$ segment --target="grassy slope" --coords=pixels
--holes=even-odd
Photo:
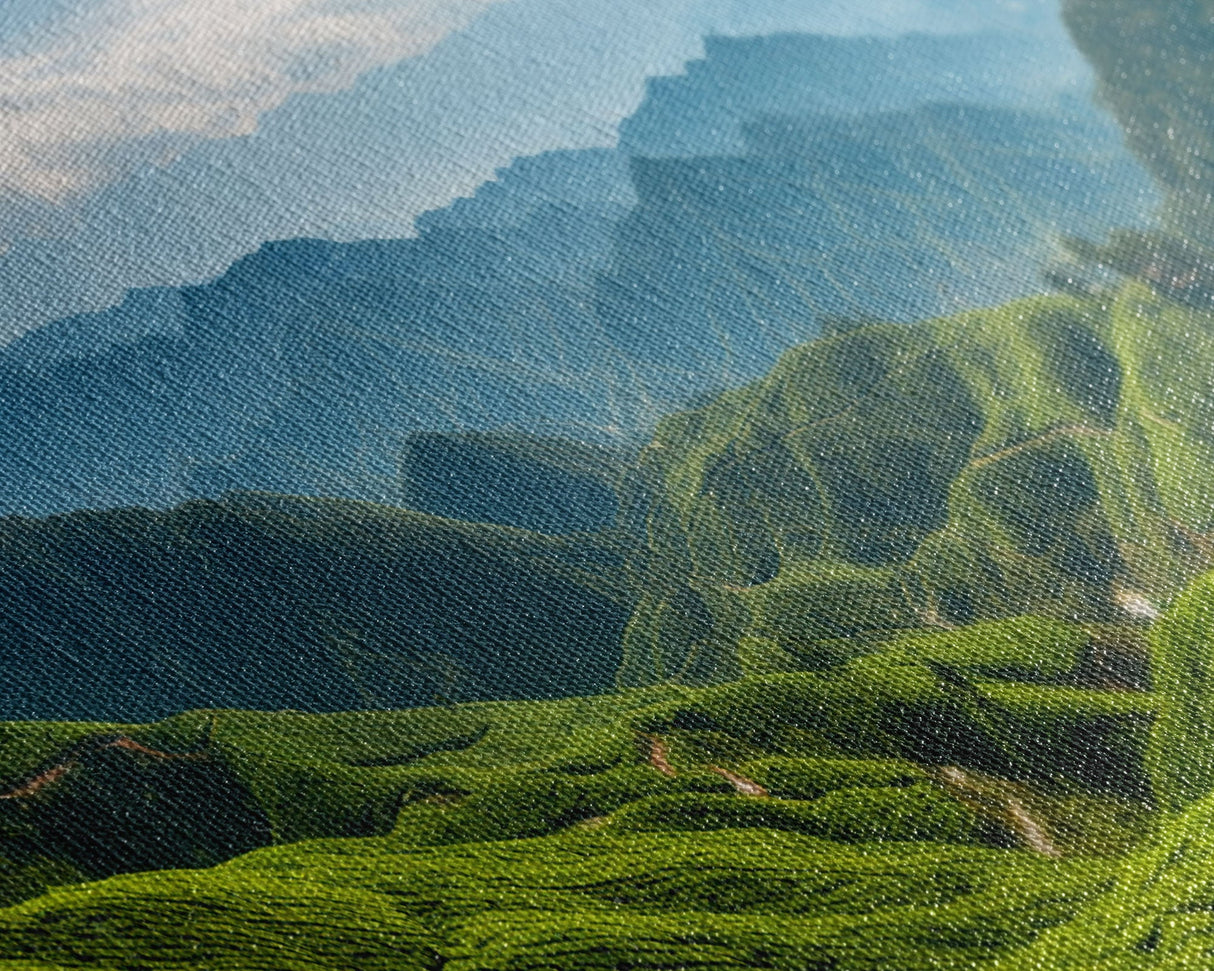
[[[15,969],[34,959],[59,967],[144,968],[430,968],[446,957],[445,968],[802,968],[961,967],[1032,939],[1034,932],[1062,921],[1108,882],[1111,866],[1104,860],[1046,861],[1027,853],[915,844],[845,848],[800,835],[758,830],[726,830],[708,834],[627,834],[576,831],[534,840],[418,849],[394,839],[307,843],[255,853],[217,869],[119,877],[85,887],[65,889],[0,913],[0,934]]]
[[[833,640],[887,638],[893,631],[1028,613],[1106,621],[1125,619],[1125,602],[1162,604],[1211,563],[1214,498],[1214,411],[1214,316],[1156,297],[1144,285],[1127,284],[1118,294],[1096,299],[1049,295],[907,327],[866,327],[792,349],[766,378],[664,422],[641,460],[650,547],[645,593],[627,629],[621,683],[640,684],[671,678],[699,684],[781,665],[818,666],[830,662]]]
[[[73,887],[49,859],[0,886],[8,901],[54,889],[0,912],[1,968],[737,968],[966,968],[993,961],[1010,968],[1194,966],[1210,947],[1206,788],[1190,770],[1209,763],[1205,657],[1214,581],[1200,581],[1150,634],[1152,691],[1100,690],[1086,670],[1101,639],[1134,642],[1135,627],[1103,628],[1120,591],[1165,600],[1206,561],[1207,514],[1191,493],[1206,488],[1211,364],[1201,316],[1128,286],[1112,305],[1049,297],[902,330],[867,328],[793,352],[768,379],[666,423],[647,458],[650,592],[631,622],[624,680],[668,682],[604,696],[324,715],[210,710],[124,730],[168,752],[207,748],[232,766],[270,816],[278,844],[212,869],[130,875]],[[0,734],[0,778],[19,778],[97,725],[7,723]],[[1084,616],[1082,625],[1047,617],[983,618],[1045,607]],[[1057,480],[1067,501],[1037,509],[1034,488]],[[669,682],[744,675],[744,680],[694,689]],[[876,512],[862,523],[849,513],[849,492]],[[886,482],[890,455],[905,457],[906,478]],[[1115,382],[1093,381],[1093,363],[1114,367]]]
[[[220,502],[198,501],[162,513],[139,509],[75,513],[43,520],[0,519],[0,661],[10,676],[0,688],[0,710],[50,718],[87,718],[101,711],[138,721],[205,705],[269,709],[334,710],[399,707],[478,698],[547,697],[590,693],[610,686],[619,662],[619,640],[634,598],[619,569],[622,558],[610,536],[546,537],[516,529],[465,523],[367,503],[239,493]],[[578,628],[584,650],[576,657],[566,650],[569,624]]]
[[[1128,620],[1124,604],[1159,605],[1214,561],[1214,441],[1212,316],[1162,299],[1140,284],[1128,284],[1115,297],[1041,297],[916,325],[861,327],[793,349],[766,378],[666,420],[622,488],[621,532],[553,536],[455,521],[362,503],[243,494],[156,514],[138,509],[0,522],[0,660],[19,675],[0,686],[0,710],[82,719],[102,710],[140,721],[205,704],[239,708],[391,708],[479,698],[540,698],[667,682],[703,686],[761,673],[829,668],[900,632],[1033,613],[1104,623]],[[275,674],[269,678],[236,660],[251,653]],[[577,629],[581,653],[566,650],[569,628]]]
[[[479,801],[474,838],[531,837],[588,816],[603,815],[636,798],[688,790],[730,791],[706,766],[749,772],[765,759],[903,759],[1134,797],[1148,786],[1142,759],[1157,698],[1150,693],[1101,691],[1061,685],[1078,664],[1086,636],[1081,627],[1024,617],[958,631],[916,634],[890,641],[831,671],[770,675],[705,689],[664,686],[599,696],[530,703],[492,702],[410,710],[319,715],[285,712],[195,712],[127,731],[146,745],[178,753],[208,748],[231,765],[270,815],[279,840],[382,834],[392,827],[400,802],[447,795]],[[19,779],[81,736],[109,726],[7,722],[0,733],[0,778]],[[661,738],[676,779],[649,770],[651,740]],[[1056,677],[1030,684],[1022,679],[1030,672]],[[510,811],[485,811],[499,796]],[[549,807],[547,818],[526,806]],[[524,791],[539,786],[543,799]],[[502,829],[486,829],[499,816]]]
[[[1093,900],[1070,922],[1046,934],[1023,952],[1011,954],[998,965],[999,971],[1028,971],[1039,968],[1103,971],[1145,971],[1149,969],[1187,969],[1208,967],[1214,943],[1214,897],[1212,824],[1214,820],[1214,797],[1207,797],[1185,812],[1168,820],[1152,840],[1122,863],[1111,891]]]
[[[174,752],[207,747],[234,767],[272,818],[279,845],[209,870],[137,874],[58,890],[0,912],[7,967],[186,968],[494,968],[967,967],[1030,943],[1039,931],[1067,921],[1115,878],[1118,854],[1147,821],[1143,805],[1075,775],[1065,747],[1119,723],[1123,789],[1141,784],[1141,751],[1154,697],[1024,684],[1026,670],[1062,676],[1077,665],[1084,632],[1059,622],[1026,619],[892,641],[839,670],[775,675],[707,689],[664,686],[590,698],[344,714],[199,712],[128,730],[144,743]],[[94,726],[9,723],[0,746],[0,775],[18,778]],[[1008,814],[1014,803],[1040,823],[1058,857],[1024,849]],[[1020,691],[1062,694],[1052,705],[1016,704]],[[760,785],[769,796],[742,795],[722,770]],[[933,664],[973,682],[969,692],[933,673]],[[931,766],[955,765],[961,785]],[[948,731],[926,738],[931,723]]]

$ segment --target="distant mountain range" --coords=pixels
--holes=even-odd
[[[862,326],[791,349],[767,376],[665,419],[639,457],[552,439],[502,435],[418,435],[406,443],[402,479],[407,498],[431,514],[345,500],[243,492],[189,503],[167,512],[134,509],[0,520],[0,706],[6,717],[143,719],[198,707],[335,709],[406,707],[438,701],[557,697],[660,683],[711,684],[747,675],[834,668],[901,634],[1034,614],[1105,630],[1088,680],[1142,686],[1144,660],[1123,638],[1214,562],[1214,447],[1210,410],[1214,312],[1173,301],[1137,280],[1112,293],[1039,296],[917,324]],[[463,513],[514,522],[510,527],[460,522]]]
[[[418,220],[418,238],[350,243],[298,240],[267,244],[206,285],[135,291],[113,309],[59,321],[24,336],[0,355],[0,511],[34,514],[138,504],[159,508],[240,488],[405,503],[400,463],[410,437],[420,433],[505,432],[635,449],[662,414],[763,373],[785,349],[844,320],[910,320],[1035,291],[1059,230],[1097,235],[1110,225],[1144,219],[1154,198],[1147,178],[1121,146],[1117,128],[1091,105],[1056,105],[1026,110],[1027,90],[988,84],[990,65],[1016,55],[1007,38],[868,41],[786,36],[709,42],[707,58],[681,76],[653,81],[644,105],[622,127],[620,149],[552,153],[518,161],[471,198]],[[964,92],[986,104],[939,104]],[[462,514],[494,503],[473,496]]]

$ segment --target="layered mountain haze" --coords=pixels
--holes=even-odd
[[[241,493],[160,513],[139,509],[4,521],[0,534],[0,644],[9,670],[29,672],[4,684],[0,710],[18,717],[144,717],[215,704],[324,710],[416,704],[431,698],[549,697],[661,683],[704,685],[756,674],[834,668],[901,634],[1034,615],[1098,626],[1085,677],[1114,686],[1143,687],[1145,660],[1132,632],[1214,561],[1214,447],[1208,439],[1213,315],[1131,282],[1102,297],[1042,296],[916,324],[862,326],[791,350],[766,377],[664,420],[641,456],[523,436],[425,435],[407,441],[400,486],[416,506],[447,518],[355,502]],[[504,525],[460,523],[460,514]]]
[[[401,450],[401,499],[409,508],[451,518],[472,520],[555,534],[611,530],[619,521],[622,492],[635,458],[635,451],[578,443],[565,439],[494,433],[419,433],[408,438]]]
[[[743,38],[705,37],[705,58],[688,63],[681,74],[648,79],[645,100],[619,127],[619,147],[630,156],[661,158],[748,154],[745,125],[764,115],[791,113],[857,120],[867,115],[910,110],[929,104],[966,103],[1019,111],[1028,109],[1068,115],[1083,124],[1101,116],[1082,100],[1082,90],[1043,81],[1043,73],[1058,66],[1041,64],[1047,49],[1030,33],[992,31],[955,36],[909,33],[895,38],[864,36],[843,37],[788,33]]]
[[[1143,221],[1154,198],[1147,179],[1122,148],[1117,130],[1097,110],[1077,102],[1024,107],[1030,93],[1015,86],[998,95],[981,79],[1016,51],[992,40],[916,37],[873,42],[788,35],[777,39],[713,40],[704,63],[654,85],[615,149],[556,153],[520,160],[471,198],[418,220],[418,238],[339,244],[311,239],[267,244],[208,285],[133,291],[120,306],[36,329],[0,352],[0,510],[33,514],[136,504],[159,507],[242,488],[402,503],[397,470],[403,441],[417,432],[510,432],[627,447],[640,446],[663,413],[764,373],[783,351],[841,318],[907,321],[1040,290],[1039,271],[1055,257],[1057,232],[1099,236],[1110,226]],[[858,86],[837,69],[841,59],[873,83]],[[964,90],[976,105],[933,104]],[[898,90],[895,97],[873,100],[873,90]],[[684,125],[662,123],[676,109]]]
[[[1119,187],[1142,186],[1114,131],[1095,119],[1081,120],[974,106],[930,105],[913,110],[855,118],[764,114],[744,125],[745,154],[676,159],[636,159],[632,166],[640,203],[619,226],[613,266],[598,284],[598,312],[615,342],[638,361],[654,358],[666,367],[646,382],[669,407],[679,401],[681,391],[714,376],[721,389],[764,373],[784,349],[820,333],[824,324],[845,320],[909,321],[999,302],[1041,289],[1040,272],[1058,253],[1057,227],[1066,226],[1081,234],[1100,233],[1113,210],[1139,216],[1139,200],[1120,195]]]
[[[653,79],[615,146],[520,157],[472,196],[418,219],[416,238],[269,242],[208,284],[132,291],[119,306],[35,329],[0,352],[0,940],[0,971],[183,971],[201,966],[259,971],[550,971],[1070,969],[1199,969],[1214,951],[1214,660],[1214,252],[1202,235],[1204,3],[1065,2],[1066,15],[1124,132],[1023,37],[711,38],[682,75]],[[1045,20],[1052,6],[1007,2],[1000,15]]]

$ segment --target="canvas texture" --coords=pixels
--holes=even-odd
[[[0,6],[0,971],[567,971],[1204,969],[1214,967],[1214,0],[8,0]]]

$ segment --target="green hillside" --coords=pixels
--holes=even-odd
[[[240,492],[162,512],[135,509],[0,521],[0,660],[19,675],[0,685],[0,711],[12,717],[148,720],[194,707],[333,709],[405,707],[442,701],[556,697],[664,683],[707,685],[756,674],[830,669],[899,634],[1032,615],[1084,624],[1091,645],[1070,677],[1076,686],[1146,685],[1138,630],[1190,579],[1214,564],[1214,315],[1136,281],[1101,296],[1046,296],[914,325],[871,325],[846,329],[789,351],[767,377],[664,420],[634,465],[626,455],[519,437],[435,437],[413,441],[401,469],[419,503],[434,511],[508,524],[475,523],[365,503]]]
[[[506,527],[466,523],[363,502],[238,492],[218,501],[194,501],[163,513],[142,509],[85,511],[37,520],[11,517],[0,520],[0,690],[0,710],[9,717],[146,720],[197,707],[328,710],[389,708],[488,698],[544,698],[609,690],[620,662],[621,634],[636,598],[623,573],[624,552],[611,534],[550,537]],[[577,630],[579,650],[570,650],[569,630]]]
[[[1119,626],[1147,621],[1187,580],[1210,566],[1214,523],[1214,317],[1131,282],[1114,294],[1090,297],[1048,296],[907,327],[869,325],[790,350],[768,377],[664,422],[640,461],[650,548],[643,596],[627,630],[621,683],[635,685],[670,679],[702,683],[769,669],[829,666],[861,644],[914,628],[942,628],[1028,613]]]
[[[0,562],[10,657],[35,658],[14,681],[50,700],[64,690],[47,672],[82,645],[99,691],[139,658],[169,657],[190,679],[252,693],[259,679],[299,691],[346,684],[353,702],[307,700],[312,712],[217,707],[129,723],[37,720],[0,722],[0,969],[380,969],[1071,968],[1197,967],[1214,944],[1214,883],[1207,877],[1214,769],[1210,644],[1214,639],[1214,346],[1211,315],[1138,281],[1105,296],[1048,296],[908,327],[859,326],[789,352],[769,377],[666,420],[634,469],[619,476],[618,530],[550,535],[362,504],[257,494],[154,513],[139,510],[0,522]],[[121,682],[133,699],[157,682],[146,670]]]
[[[1152,817],[1146,756],[1156,695],[1047,687],[1017,681],[1030,666],[1067,670],[1087,638],[1078,627],[1025,619],[897,640],[839,670],[774,675],[711,688],[657,687],[595,697],[342,714],[195,712],[147,726],[7,722],[0,736],[0,876],[3,967],[120,968],[566,968],[803,967],[873,968],[964,967],[1030,943],[1040,931],[1069,920],[1117,878],[1119,857],[1145,833]],[[147,816],[164,798],[152,761],[196,759],[224,766],[244,792],[195,804],[161,826],[168,835],[247,814],[248,800],[264,811],[273,844],[216,867],[121,875],[73,887],[72,882],[106,874],[80,857],[76,833],[37,827],[79,788],[83,743],[92,737],[128,753],[126,767],[110,760],[110,792],[125,792],[124,818]]]
[[[595,697],[342,714],[195,712],[149,726],[7,722],[0,740],[0,887],[0,968],[31,969],[513,969],[935,969],[1200,968],[1214,942],[1214,882],[1209,877],[1212,737],[1205,644],[1214,636],[1214,573],[1191,585],[1148,636],[1155,693],[1050,687],[1023,678],[1059,674],[1073,665],[1085,638],[1079,626],[1030,618],[904,636],[834,670],[754,677],[710,689],[662,686]],[[211,821],[231,820],[251,800],[271,826],[266,845],[217,866],[123,874],[96,881],[67,865],[52,833],[35,847],[27,835],[70,791],[88,738],[124,753],[145,791],[127,817],[153,812],[159,783],[146,770],[154,760],[205,760],[224,767],[244,794],[197,804]],[[1092,778],[1092,737],[1104,738],[1105,773]],[[198,819],[180,818],[164,832],[185,831]]]

